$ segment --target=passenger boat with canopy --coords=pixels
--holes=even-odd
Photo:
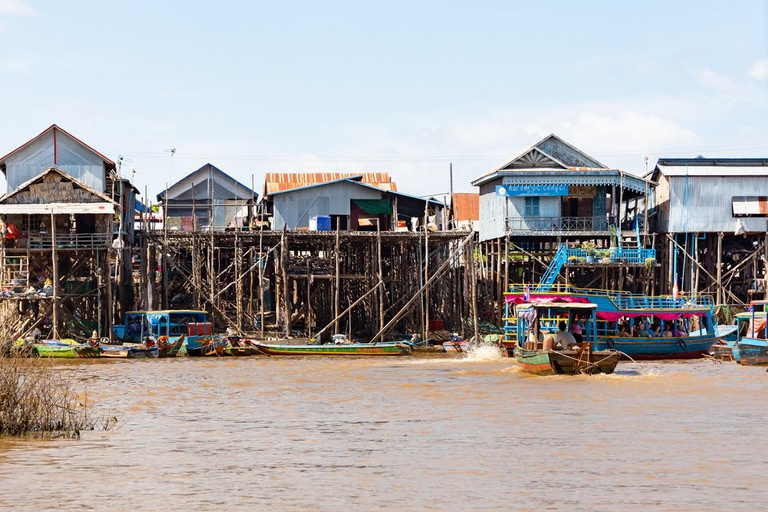
[[[554,285],[536,290],[534,286],[511,285],[506,297],[507,308],[506,339],[505,345],[509,348],[515,345],[516,319],[511,310],[518,305],[532,301],[543,303],[550,302],[580,304],[593,304],[596,308],[596,350],[616,349],[630,359],[689,359],[702,357],[718,339],[724,337],[729,331],[718,328],[714,312],[714,303],[709,296],[690,297],[656,296],[599,290],[581,289],[565,285],[561,286]],[[583,320],[577,317],[575,323],[578,327]]]
[[[517,304],[516,335],[513,354],[521,370],[525,372],[539,375],[574,374],[611,374],[619,362],[620,356],[618,351],[610,349],[597,350],[596,306],[592,304],[546,301],[532,301],[528,303]],[[558,331],[562,331],[577,318],[581,319],[584,323],[582,332],[577,336],[570,334],[561,338],[578,342],[574,345],[562,340],[559,350],[554,344]]]

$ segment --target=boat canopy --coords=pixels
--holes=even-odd
[[[513,303],[516,305],[522,305],[525,303],[535,303],[535,305],[542,305],[548,303],[554,303],[583,304],[589,303],[588,298],[569,295],[550,294],[544,295],[538,295],[532,294],[527,298],[523,295],[507,294],[505,298],[507,303]]]

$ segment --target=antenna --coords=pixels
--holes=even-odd
[[[176,149],[175,147],[173,148],[165,149],[164,152],[170,154],[171,158],[168,177],[168,182],[171,182],[172,178],[173,166],[173,155],[174,157],[176,153]]]

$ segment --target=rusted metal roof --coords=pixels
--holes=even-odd
[[[383,190],[392,191],[397,191],[396,183],[392,182],[389,173],[384,172],[378,173],[349,173],[328,172],[324,173],[267,173],[265,179],[264,196],[268,196],[276,192],[350,178],[360,177],[360,182]]]
[[[459,222],[466,221],[479,221],[479,193],[454,193],[452,196],[451,207],[453,211],[454,219]]]

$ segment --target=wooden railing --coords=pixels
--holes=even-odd
[[[68,234],[56,234],[56,249],[80,249],[109,248],[112,237],[106,233],[90,233]],[[43,235],[31,235],[28,240],[30,249],[50,249],[53,245],[53,237],[49,234]]]

